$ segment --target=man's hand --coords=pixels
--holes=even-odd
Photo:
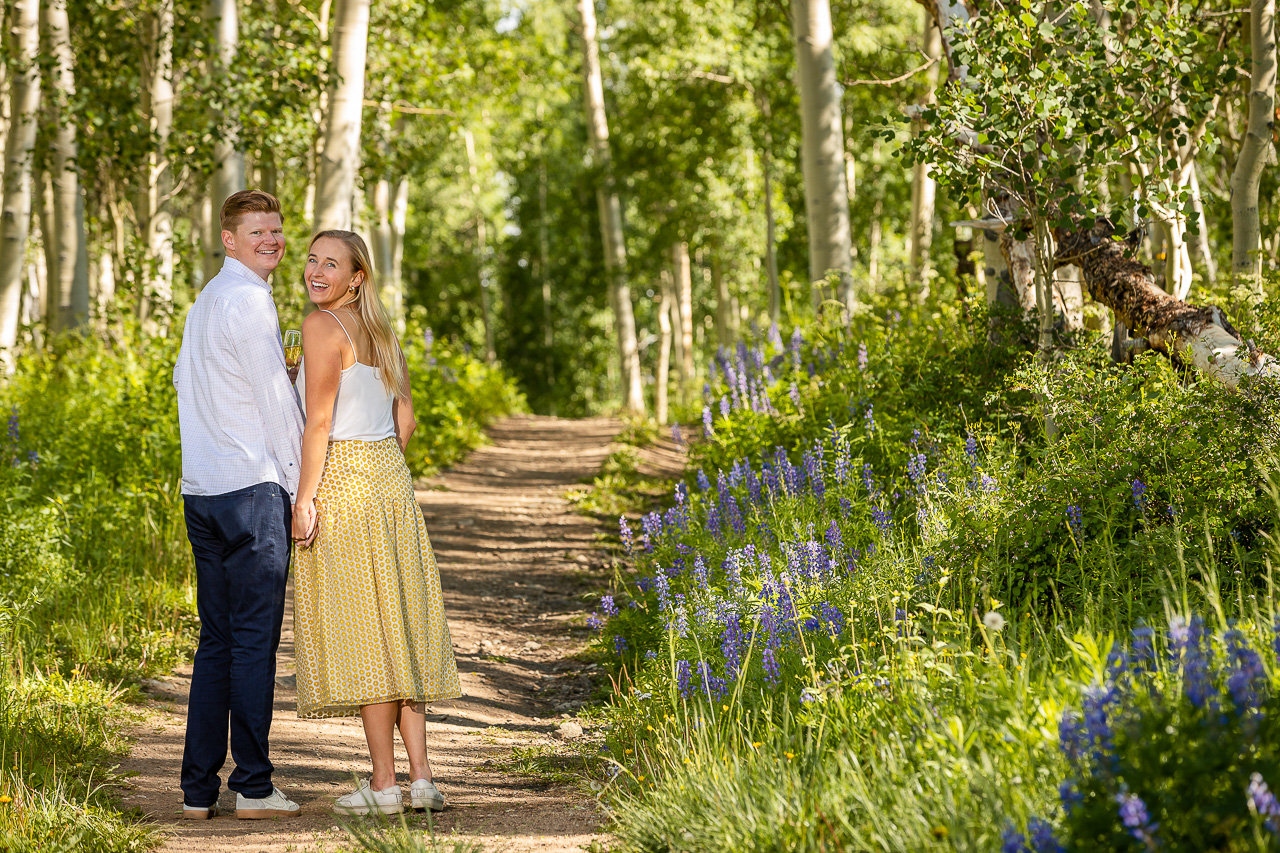
[[[292,528],[294,541],[301,547],[309,547],[315,538],[319,528],[319,515],[316,503],[313,499],[309,501],[302,501],[294,505],[293,509]]]
[[[287,367],[287,373],[291,383],[296,384],[297,379],[299,371],[299,366],[292,367]]]

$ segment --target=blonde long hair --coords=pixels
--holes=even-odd
[[[364,273],[364,281],[354,288],[351,296],[338,307],[350,306],[372,343],[372,366],[379,368],[382,382],[389,394],[402,398],[405,372],[400,346],[378,293],[377,282],[370,252],[364,240],[355,232],[337,229],[321,231],[313,236],[308,247],[308,254],[318,239],[329,238],[338,240],[346,246],[355,271]]]

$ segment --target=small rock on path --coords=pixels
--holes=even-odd
[[[563,497],[565,490],[597,472],[621,426],[612,419],[571,420],[528,416],[508,418],[488,430],[493,442],[417,491],[443,580],[445,602],[465,697],[429,707],[428,742],[435,778],[447,799],[447,809],[435,817],[436,831],[507,851],[576,851],[600,839],[601,814],[578,784],[553,784],[498,768],[514,747],[565,747],[583,736],[578,722],[566,726],[560,714],[575,710],[588,698],[592,677],[569,657],[587,643],[587,632],[572,625],[589,605],[582,595],[603,588],[602,557],[592,550],[600,525],[572,511]],[[291,598],[279,658],[272,750],[277,785],[302,806],[303,816],[286,821],[180,820],[182,798],[178,787],[190,667],[146,685],[152,715],[134,732],[136,743],[122,770],[138,774],[123,795],[123,806],[138,808],[165,830],[164,852],[342,850],[349,842],[332,810],[333,800],[369,772],[363,735],[357,719],[303,721],[296,718]],[[407,791],[407,765],[399,751],[400,784]],[[234,809],[234,795],[224,791],[220,805]],[[411,825],[426,822],[409,812]]]

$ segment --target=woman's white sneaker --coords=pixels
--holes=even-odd
[[[333,808],[338,814],[355,815],[367,815],[372,813],[391,814],[398,814],[404,811],[401,791],[397,784],[380,791],[372,790],[367,779],[352,792],[337,799]]]
[[[444,807],[444,797],[435,785],[431,781],[420,779],[413,782],[411,786],[411,804],[414,809],[430,809],[434,811],[441,811]]]

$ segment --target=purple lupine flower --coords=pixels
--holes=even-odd
[[[916,486],[918,491],[923,492],[925,487],[925,478],[927,462],[926,457],[922,452],[909,457],[908,462],[908,473],[912,481]]]
[[[683,638],[689,634],[689,625],[688,614],[686,604],[686,596],[682,593],[675,593],[675,605],[673,609],[673,617],[671,621],[671,628],[678,636]]]
[[[710,408],[706,406],[704,406],[702,414],[702,419],[704,427],[704,438],[711,438],[716,434],[712,425],[712,416]]]
[[[725,520],[737,536],[742,537],[746,532],[746,525],[736,497],[731,494],[727,494],[724,501],[724,514]]]
[[[1069,815],[1083,802],[1083,795],[1073,780],[1068,779],[1060,783],[1058,789],[1059,795],[1059,799],[1065,813]]]
[[[602,595],[600,602],[600,609],[605,617],[612,617],[617,615],[618,611],[615,601],[612,595]]]
[[[1083,758],[1089,745],[1089,735],[1080,717],[1073,710],[1064,712],[1059,722],[1059,746],[1063,753],[1070,762],[1077,763]]]
[[[1238,629],[1231,629],[1224,637],[1227,647],[1227,654],[1232,663],[1232,669],[1227,681],[1227,687],[1237,710],[1256,709],[1259,704],[1259,689],[1264,688],[1267,683],[1267,677],[1261,658],[1255,650],[1251,648],[1243,634]]]
[[[627,555],[632,555],[634,548],[634,537],[627,520],[625,516],[620,516],[619,521],[619,528],[621,540],[625,551]]]
[[[747,639],[742,632],[739,617],[735,614],[729,614],[724,621],[724,626],[721,636],[721,649],[725,662],[726,672],[731,678],[736,677],[742,662],[742,655],[746,647]]]
[[[601,630],[604,624],[604,620],[596,613],[593,613],[587,616],[586,624],[589,629],[596,631]]]
[[[777,660],[773,649],[766,647],[762,653],[762,665],[766,675],[766,679],[771,686],[775,686],[780,682],[781,674],[781,668]]]
[[[793,405],[803,417],[803,409],[800,394],[797,386],[794,382],[790,384],[789,393],[789,397]]]
[[[675,502],[678,506],[682,506],[687,503],[688,495],[687,488],[683,482],[677,482],[673,490],[673,495]]]
[[[1212,702],[1213,685],[1210,673],[1212,646],[1204,642],[1204,631],[1202,619],[1197,615],[1185,622],[1176,616],[1170,625],[1171,653],[1175,660],[1181,660],[1184,692],[1195,708],[1200,709],[1217,702]]]
[[[1023,853],[1026,849],[1026,837],[1009,821],[1004,827],[1001,834],[1001,845],[1000,849],[1001,853]]]
[[[614,635],[614,643],[615,653],[619,655],[628,648],[628,641],[621,635]]]
[[[1063,845],[1058,839],[1051,824],[1041,818],[1033,816],[1028,823],[1031,847],[1035,853],[1063,853],[1065,849]]]
[[[729,398],[726,396],[721,396],[719,403],[719,409],[722,418],[729,418],[731,410]]]
[[[672,438],[675,444],[681,447],[684,443],[679,424],[672,424],[671,429]]]
[[[1147,842],[1154,841],[1153,834],[1158,827],[1151,820],[1144,802],[1135,794],[1123,792],[1115,795],[1115,800],[1119,806],[1119,817],[1132,836],[1140,841]]]
[[[654,584],[657,591],[658,600],[660,611],[665,612],[671,610],[672,604],[671,593],[669,579],[665,571],[659,570],[654,574]]]
[[[876,428],[873,410],[873,405],[868,405],[868,406],[864,415],[864,419],[868,433],[874,433]]]
[[[974,436],[970,432],[966,439],[965,446],[965,451],[970,460],[971,465],[976,465],[978,460],[978,445]]]
[[[1132,497],[1135,508],[1140,511],[1145,511],[1146,503],[1146,493],[1149,487],[1136,477],[1130,484]]]
[[[829,602],[824,601],[819,605],[821,622],[828,634],[834,638],[843,634],[845,627],[845,620],[843,612],[837,607]]]
[[[1132,629],[1132,649],[1134,661],[1140,665],[1142,669],[1150,671],[1155,665],[1155,653],[1153,643],[1154,632],[1152,628],[1143,624]]]
[[[859,344],[859,347],[857,357],[857,363],[860,370],[865,371],[868,365],[868,352],[865,342]]]
[[[704,470],[700,468],[696,473],[695,480],[699,490],[704,492],[709,490],[711,486],[710,482]]]
[[[17,444],[19,440],[19,410],[16,405],[11,408],[11,413],[8,422],[8,437],[11,443]]]
[[[695,557],[693,569],[694,578],[699,589],[704,591],[708,589],[709,577],[708,567],[700,554]]]
[[[873,521],[875,525],[879,530],[882,535],[888,535],[892,529],[893,523],[892,517],[881,508],[877,507],[872,510]]]
[[[1070,530],[1074,539],[1077,544],[1083,543],[1083,530],[1082,511],[1080,507],[1075,505],[1067,506],[1066,513]]]
[[[874,499],[880,492],[873,474],[871,465],[867,463],[863,465],[862,478],[870,498]]]
[[[1082,706],[1085,732],[1096,755],[1110,751],[1113,744],[1113,733],[1110,722],[1111,708],[1119,703],[1119,695],[1114,684],[1109,683],[1102,685],[1096,684],[1085,690]]]
[[[981,476],[981,489],[984,491],[989,493],[997,491],[999,487],[998,481],[994,478],[984,473]]]
[[[1273,833],[1280,832],[1280,803],[1270,789],[1260,773],[1255,772],[1250,775],[1250,781],[1247,791],[1248,802],[1259,816],[1267,818],[1265,825]]]
[[[641,517],[643,549],[647,552],[652,552],[662,532],[662,516],[657,512],[650,512]]]
[[[690,688],[692,677],[692,669],[689,661],[682,659],[676,661],[675,672],[676,676],[677,688],[682,698],[688,699],[690,694]]]

